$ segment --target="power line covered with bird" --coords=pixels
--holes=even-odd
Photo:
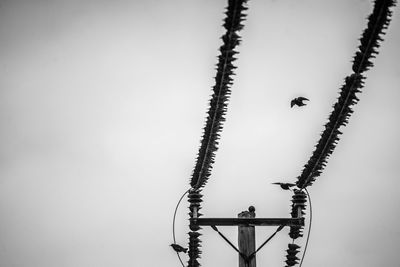
[[[271,184],[279,185],[281,189],[292,193],[290,218],[286,220],[282,219],[277,232],[285,226],[289,226],[291,242],[287,248],[286,266],[302,265],[309,239],[312,219],[311,199],[307,187],[312,185],[315,180],[322,172],[339,139],[341,132],[339,128],[346,125],[350,116],[354,111],[350,108],[358,102],[356,94],[360,92],[366,78],[363,73],[373,66],[371,59],[378,54],[379,42],[383,41],[384,30],[388,28],[392,13],[391,8],[395,6],[396,0],[375,0],[372,12],[368,18],[368,22],[360,40],[360,45],[355,54],[352,66],[352,72],[344,80],[344,84],[340,89],[339,96],[319,141],[312,155],[303,169],[302,173],[296,178],[296,182],[275,182]],[[231,92],[230,88],[233,82],[235,55],[239,53],[234,49],[240,44],[240,37],[238,33],[243,27],[242,23],[245,19],[246,0],[228,0],[228,6],[226,10],[226,17],[223,25],[227,32],[222,36],[223,44],[220,49],[221,54],[218,58],[216,81],[210,102],[205,126],[199,150],[190,182],[190,189],[186,191],[179,201],[174,213],[174,223],[177,208],[183,197],[188,194],[190,225],[188,249],[183,247],[175,242],[175,230],[173,225],[173,233],[174,243],[170,245],[180,258],[179,253],[187,253],[189,258],[187,267],[199,267],[201,240],[201,226],[210,226],[235,249],[247,264],[249,263],[249,255],[253,257],[258,250],[248,255],[243,254],[241,250],[236,248],[216,227],[216,223],[220,225],[253,225],[261,221],[260,225],[270,224],[272,220],[275,224],[278,219],[255,218],[254,207],[240,215],[252,215],[248,218],[203,218],[200,212],[202,200],[202,190],[210,178],[212,168],[215,158]],[[301,247],[293,242],[303,236],[304,217],[307,201],[309,205],[309,226],[303,254],[299,259],[296,255]],[[290,100],[290,108],[306,106],[310,100],[302,95]]]

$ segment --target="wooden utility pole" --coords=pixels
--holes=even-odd
[[[304,219],[302,216],[301,211],[298,212],[298,217],[294,218],[255,218],[255,208],[251,205],[248,210],[239,213],[237,218],[199,218],[197,207],[192,208],[193,217],[189,219],[191,227],[202,226],[211,226],[239,255],[239,267],[256,267],[256,253],[278,232],[285,226],[304,226]],[[275,233],[273,234],[256,250],[255,245],[255,226],[279,226]],[[238,248],[233,244],[218,230],[217,226],[238,226]]]
[[[254,254],[251,258],[246,258],[249,256],[255,251],[255,225],[245,225],[243,224],[238,226],[238,248],[240,252],[239,257],[239,267],[256,267],[256,258]],[[255,213],[254,207],[250,207],[248,211],[244,211],[238,214],[238,218],[255,218]]]

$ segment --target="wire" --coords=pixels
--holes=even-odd
[[[309,226],[307,236],[306,242],[303,253],[299,266],[300,267],[301,267],[304,259],[308,244],[311,230],[312,220],[312,207],[310,195],[307,189],[305,187],[304,189],[307,195],[309,201],[310,209],[310,215]]]
[[[174,244],[176,244],[175,229],[175,224],[176,214],[179,206],[181,202],[184,197],[191,189],[186,190],[184,193],[180,198],[175,208],[174,214],[173,217],[172,232]],[[185,266],[178,252],[177,253],[178,258],[181,263],[183,267],[185,267]]]

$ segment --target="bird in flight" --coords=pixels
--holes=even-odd
[[[294,98],[292,101],[291,99],[291,108],[295,105],[300,106],[298,107],[306,105],[304,102],[304,101],[308,101],[310,100],[304,97],[297,97],[298,98]]]
[[[297,184],[289,183],[285,183],[277,182],[275,183],[271,183],[273,184],[280,185],[280,187],[284,190],[291,190],[290,187],[292,187],[296,185]]]
[[[182,252],[186,253],[187,252],[187,248],[183,248],[183,247],[177,244],[173,244],[169,245],[174,249],[174,251],[178,252],[176,253]]]

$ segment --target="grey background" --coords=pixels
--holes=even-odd
[[[180,266],[176,256],[168,246],[172,241],[172,216],[177,200],[187,188],[198,148],[215,73],[214,67],[221,43],[223,11],[227,1],[203,0],[144,1],[62,0],[1,0],[0,9],[0,266],[27,267]],[[249,7],[232,95],[213,174],[204,191],[203,213],[210,217],[233,217],[253,204],[258,217],[289,217],[290,194],[269,183],[277,181],[293,182],[310,156],[336,99],[344,78],[350,71],[351,61],[372,6],[370,1],[350,0],[323,1],[251,0]],[[312,232],[304,266],[314,267],[321,266],[397,266],[400,237],[399,220],[399,137],[400,17],[397,8],[373,69],[369,71],[360,101],[324,173],[310,189],[314,213]],[[203,232],[203,266],[236,266],[238,255],[214,232],[206,227]],[[286,228],[262,250],[257,259],[260,266],[283,266],[286,246],[290,241]],[[184,246],[187,242],[187,205],[184,201],[177,215],[177,241]],[[300,95],[311,98],[310,105],[300,109],[289,109],[290,99]],[[259,228],[257,232],[257,241],[260,245],[275,228]],[[237,240],[236,228],[220,228],[232,240]]]

